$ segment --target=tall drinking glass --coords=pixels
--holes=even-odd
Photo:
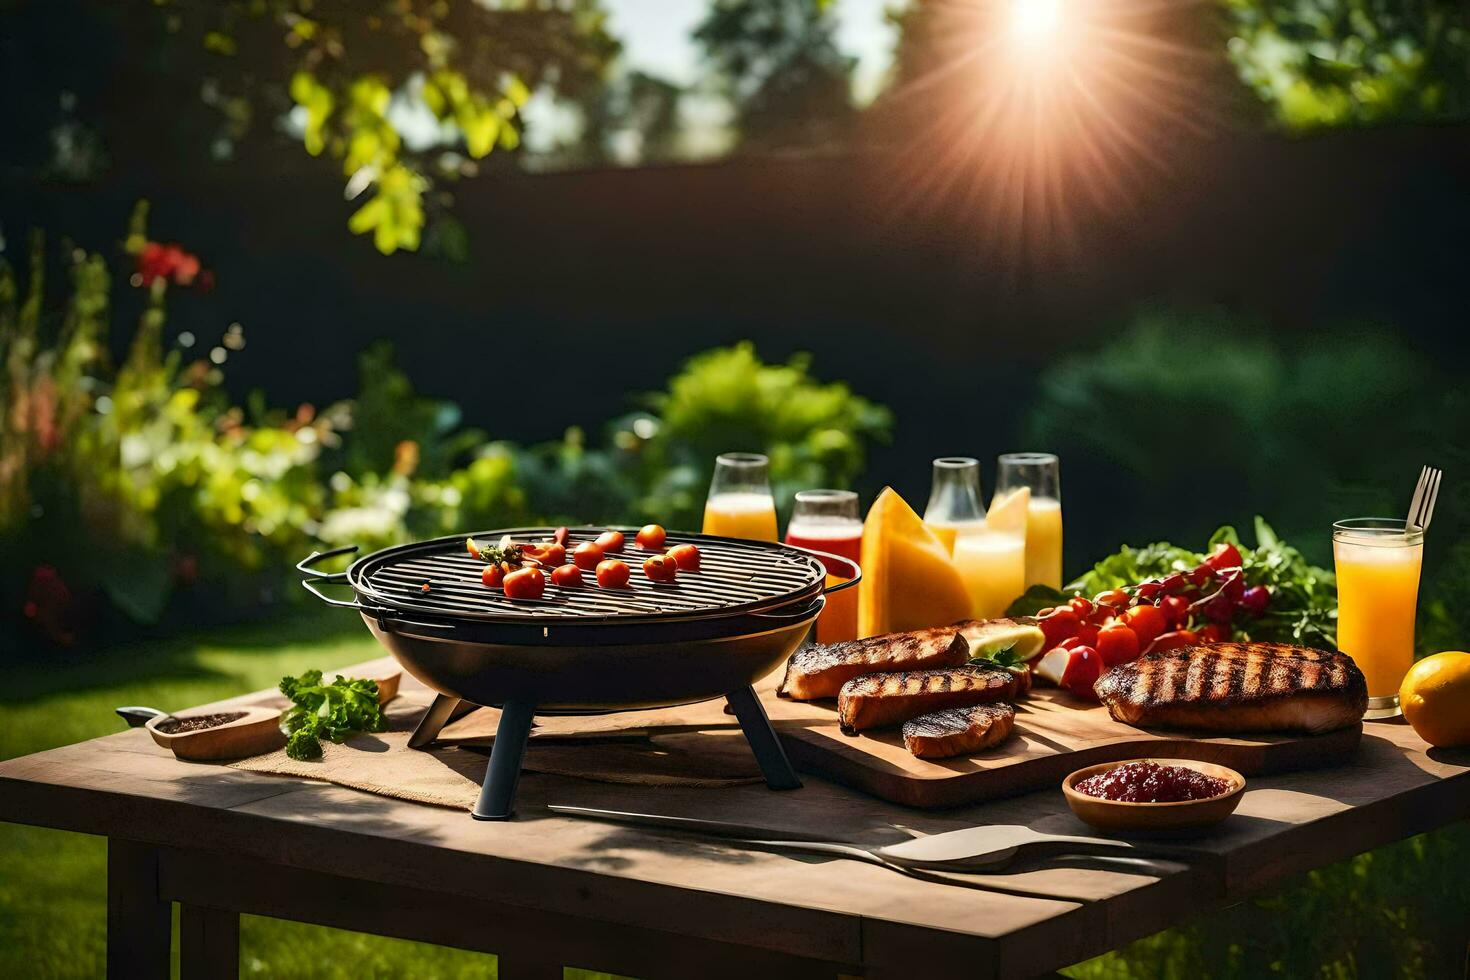
[[[999,456],[995,499],[999,500],[1022,488],[1030,488],[1030,498],[1027,510],[1025,586],[1041,584],[1060,589],[1062,582],[1062,541],[1063,533],[1058,456],[1046,453],[1011,453]]]
[[[980,502],[980,475],[978,459],[966,457],[943,457],[934,460],[931,494],[923,518],[926,524],[934,531],[946,548],[953,551],[957,535],[984,527],[985,517]]]
[[[860,560],[863,525],[859,513],[858,494],[848,490],[816,489],[796,492],[793,513],[784,539],[788,544],[847,559],[855,566]],[[828,593],[827,603],[817,622],[817,643],[830,643],[857,639],[857,592],[854,587]],[[843,562],[824,559],[827,585],[831,587],[852,577],[854,570]]]
[[[765,455],[750,453],[728,453],[718,456],[706,504],[703,526],[704,533],[732,537],[776,542],[778,538],[776,512],[769,480],[769,460]]]
[[[1366,677],[1369,700],[1365,719],[1392,718],[1400,714],[1398,690],[1413,661],[1417,599],[1423,548],[1423,531],[1407,529],[1403,518],[1358,518],[1334,523],[1333,541],[1338,591],[1337,643],[1340,650],[1351,657]]]

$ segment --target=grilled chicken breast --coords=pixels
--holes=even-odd
[[[1030,688],[1029,672],[969,665],[955,668],[869,674],[852,679],[843,684],[838,697],[839,722],[847,733],[896,725],[913,718],[942,709],[1013,700]]]
[[[1009,648],[1025,659],[1040,649],[1045,637],[1032,620],[997,619],[993,620],[968,620],[949,626],[885,634],[852,641],[804,648],[791,657],[779,693],[801,701],[837,696],[843,684],[852,678],[873,672],[932,669],[964,665],[971,657],[990,653],[997,649]]]
[[[914,631],[884,634],[852,641],[807,647],[797,651],[790,659],[780,691],[782,695],[800,700],[835,697],[846,682],[856,677],[881,671],[912,670],[961,666],[971,657],[969,644],[954,625]]]
[[[1282,644],[1228,642],[1156,652],[1106,671],[1094,687],[1115,720],[1143,727],[1182,728],[1231,733],[1264,732],[1322,733],[1359,723],[1367,705],[1366,682],[1359,668],[1344,654]]]
[[[901,731],[906,748],[916,757],[935,759],[975,752],[1001,743],[1013,733],[1015,710],[1010,704],[999,702],[942,710],[919,716],[903,723]]]

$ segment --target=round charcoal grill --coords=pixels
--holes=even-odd
[[[463,536],[389,548],[356,560],[343,573],[321,574],[314,565],[331,557],[356,552],[354,546],[311,555],[296,566],[308,577],[301,584],[327,604],[358,610],[372,632],[406,670],[439,694],[408,743],[417,749],[429,745],[448,721],[476,705],[500,706],[503,712],[475,816],[484,820],[509,817],[524,749],[536,713],[596,712],[661,707],[723,697],[728,700],[772,789],[800,786],[751,685],[794,652],[825,604],[825,560],[852,566],[845,560],[783,545],[696,534],[669,534],[666,547],[688,542],[700,548],[701,566],[665,584],[648,581],[640,566],[649,553],[633,545],[634,529],[622,528],[627,543],[619,557],[633,568],[628,588],[600,589],[586,571],[580,588],[559,588],[549,583],[539,600],[511,600],[480,582],[483,562],[466,553]],[[484,531],[471,536],[492,545],[508,534],[517,544],[549,540],[553,527]],[[324,584],[351,586],[354,600],[331,598],[319,589]],[[604,528],[571,531],[567,553]],[[856,584],[858,572],[853,566],[851,579],[831,591]]]

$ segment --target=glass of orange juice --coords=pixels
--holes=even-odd
[[[1366,677],[1369,700],[1365,719],[1390,718],[1400,714],[1398,690],[1413,661],[1417,599],[1422,560],[1423,531],[1407,528],[1404,519],[1382,518],[1358,518],[1334,523],[1333,541],[1338,593],[1337,643],[1340,650],[1351,657]]]
[[[1022,488],[1029,488],[1030,496],[1027,508],[1025,587],[1040,583],[1058,589],[1062,586],[1062,516],[1058,456],[1047,453],[1007,453],[998,457],[997,481],[995,497],[1001,499]]]
[[[775,542],[778,538],[776,512],[769,480],[769,460],[765,455],[752,453],[726,453],[717,457],[704,515],[703,532],[707,534]]]

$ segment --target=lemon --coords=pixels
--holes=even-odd
[[[1419,736],[1434,746],[1447,748],[1470,745],[1470,653],[1459,651],[1447,651],[1427,657],[1414,664],[1405,677],[1400,688],[1400,703],[1404,716]]]

